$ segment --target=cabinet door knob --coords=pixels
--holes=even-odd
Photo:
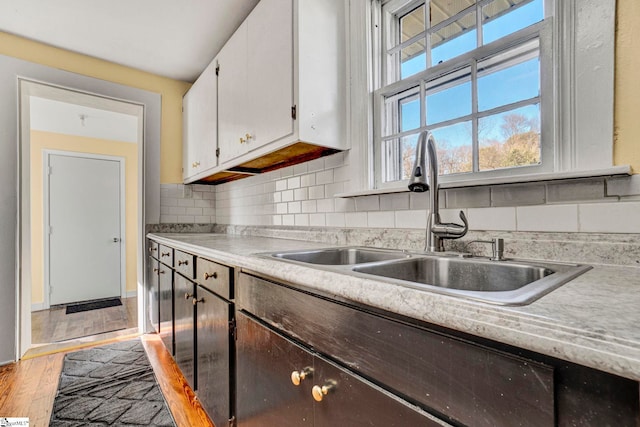
[[[157,268],[153,268],[153,272],[156,273],[160,272],[159,271],[159,269]]]
[[[242,144],[247,141],[242,137],[239,138],[240,144]]]
[[[165,274],[165,271],[163,270],[159,270],[158,273],[161,274]]]
[[[193,294],[185,293],[184,298],[186,299],[184,300],[188,300],[194,296]]]
[[[217,277],[217,272],[214,272],[210,274],[206,272],[204,274],[204,280],[209,280],[207,279],[212,278],[216,279]]]
[[[170,252],[165,252],[167,253],[161,253],[161,257],[166,257],[170,256]]]
[[[188,265],[188,260],[183,260],[185,261],[178,260],[178,266],[187,265]]]
[[[197,168],[200,164],[200,162],[198,161],[192,163],[192,168]]]
[[[246,133],[245,136],[246,139],[244,140],[248,142],[251,138],[252,140],[252,135],[248,133]]]
[[[336,387],[336,381],[329,380],[322,386],[314,385],[312,389],[312,396],[317,402],[321,402],[326,395],[332,390]]]
[[[203,297],[199,299],[194,298],[192,299],[192,303],[195,307],[198,303],[204,303],[205,301],[205,299]]]
[[[154,252],[158,250],[158,248],[156,247],[150,247],[149,250],[149,252],[153,253]]]
[[[313,369],[309,367],[306,367],[300,371],[293,371],[291,374],[291,380],[294,385],[297,386],[308,376],[312,376]]]

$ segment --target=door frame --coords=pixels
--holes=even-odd
[[[50,233],[48,232],[50,224],[50,175],[48,172],[49,160],[52,155],[99,160],[116,161],[119,165],[120,184],[119,188],[120,208],[119,212],[120,216],[120,297],[125,299],[127,295],[126,286],[126,251],[124,246],[126,237],[125,190],[126,192],[125,158],[118,156],[111,156],[88,153],[46,149],[43,152],[43,208],[43,227],[44,249],[43,257],[44,299],[44,309],[50,309]]]

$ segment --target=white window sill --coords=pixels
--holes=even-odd
[[[588,178],[627,175],[632,175],[631,167],[627,165],[603,169],[563,172],[543,173],[505,177],[484,178],[443,182],[439,183],[440,189],[459,188],[481,186],[524,183],[548,181],[583,178]],[[336,194],[335,197],[346,198],[373,195],[397,193],[408,192],[406,185],[401,187],[394,187],[347,192]]]

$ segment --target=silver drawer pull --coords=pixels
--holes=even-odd
[[[170,256],[170,252],[165,252],[167,253],[161,253],[161,257],[165,257],[166,255],[166,257]]]
[[[188,260],[183,261],[179,260],[178,262],[178,266],[187,265],[188,265]]]

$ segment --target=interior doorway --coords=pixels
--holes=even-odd
[[[47,152],[44,166],[46,211],[45,218],[45,293],[49,298],[49,305],[57,305],[111,298],[126,297],[125,278],[126,260],[121,246],[124,233],[124,159],[83,153],[63,152]]]
[[[21,212],[21,322],[20,347],[22,355],[36,343],[32,338],[35,332],[41,336],[55,336],[54,342],[80,338],[87,334],[96,334],[128,329],[132,325],[139,326],[138,313],[143,295],[139,295],[138,254],[142,226],[141,201],[144,110],[143,105],[21,79],[20,84],[21,116],[21,148],[22,168],[20,188]],[[123,298],[121,307],[91,307],[89,312],[80,314],[58,310],[66,305],[81,301],[103,300],[110,297]]]

